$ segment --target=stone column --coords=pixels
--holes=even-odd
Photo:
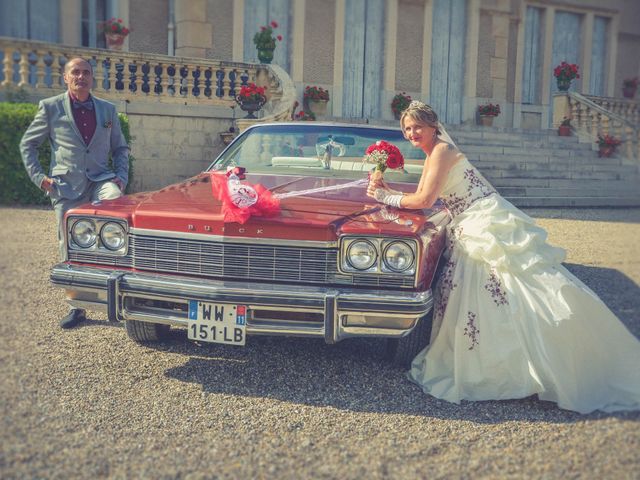
[[[176,56],[189,57],[199,57],[204,58],[206,55],[206,50],[212,48],[212,25],[208,23],[206,14],[207,0],[175,0],[176,47],[175,52]]]

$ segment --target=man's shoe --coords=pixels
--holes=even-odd
[[[85,310],[81,309],[77,309],[73,308],[75,309],[71,309],[67,315],[61,319],[60,324],[61,328],[66,329],[72,328],[82,322],[86,320],[86,315]]]

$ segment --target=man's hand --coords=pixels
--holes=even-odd
[[[114,183],[118,186],[121,192],[124,193],[125,188],[126,186],[122,180],[120,178],[116,177],[111,181]]]
[[[54,187],[54,180],[47,176],[45,176],[42,181],[40,185],[41,189],[48,193],[51,193]]]

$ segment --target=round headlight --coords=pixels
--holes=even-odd
[[[110,250],[119,250],[125,245],[125,241],[126,237],[124,228],[118,223],[113,222],[109,222],[104,225],[101,230],[100,234],[103,245]]]
[[[398,242],[393,242],[386,246],[383,255],[383,260],[386,267],[395,272],[402,272],[408,270],[413,266],[415,258],[413,251],[410,246],[403,242],[397,241]]]
[[[376,263],[377,257],[377,250],[371,242],[364,240],[358,240],[350,244],[347,250],[347,260],[350,266],[357,270],[366,270],[372,267]]]
[[[89,220],[79,220],[73,224],[71,231],[72,238],[76,245],[82,248],[89,248],[95,244],[97,236],[94,222]]]

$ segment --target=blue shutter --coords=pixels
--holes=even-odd
[[[0,36],[4,36],[46,41],[55,43],[59,43],[59,0],[0,0]]]
[[[345,20],[343,74],[343,101],[342,110],[344,118],[361,118],[363,110],[364,59],[365,55],[365,34],[366,0],[350,0],[345,3]]]
[[[539,8],[531,7],[527,7],[525,23],[525,37],[524,54],[523,77],[522,104],[540,104],[540,93],[541,85],[540,78],[542,55],[542,47],[541,43],[542,35],[541,27],[543,10]]]
[[[605,91],[607,44],[607,39],[608,19],[603,17],[596,16],[594,20],[592,51],[592,56],[589,87],[589,93],[594,95],[605,96]]]
[[[250,62],[258,62],[257,51],[253,39],[255,33],[259,31],[261,26],[266,26],[272,21],[278,22],[278,28],[274,29],[274,35],[282,35],[284,41],[280,42],[276,42],[276,48],[274,52],[274,58],[272,62],[289,72],[289,50],[291,39],[289,34],[290,26],[289,14],[290,10],[290,0],[246,0],[244,12],[244,41],[243,50],[244,60]]]
[[[557,12],[555,16],[554,23],[552,63],[552,68],[550,74],[552,78],[551,83],[551,92],[553,93],[558,91],[555,77],[553,77],[553,68],[563,61],[579,64],[581,44],[580,24],[582,15],[566,12]],[[575,87],[581,79],[574,79],[572,83],[572,90],[579,90]]]
[[[429,102],[443,122],[456,124],[461,122],[461,114],[462,98],[464,90],[464,64],[466,29],[466,0],[435,0],[433,6],[431,69]]]
[[[365,32],[364,68],[363,101],[362,117],[366,118],[379,118],[381,113],[380,105],[381,101],[383,67],[384,53],[384,23],[385,0],[367,0],[367,7],[364,32]]]

